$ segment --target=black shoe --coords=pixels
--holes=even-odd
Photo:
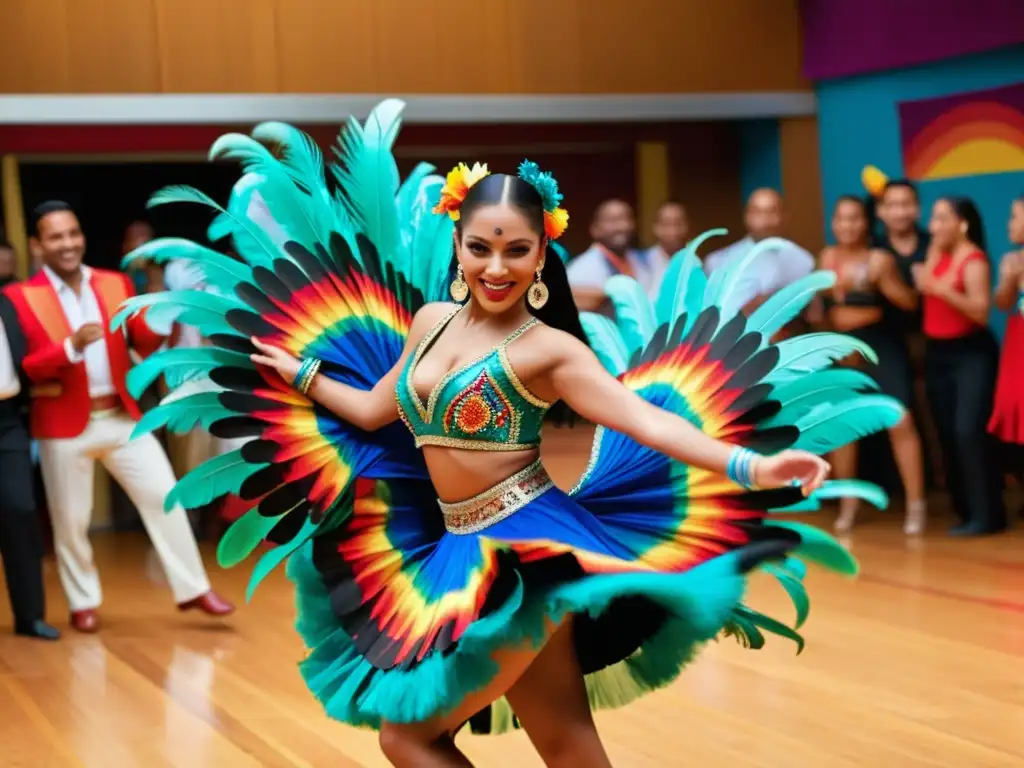
[[[954,537],[969,537],[1003,534],[1007,529],[1007,525],[989,525],[981,523],[966,523],[952,527],[948,531],[948,535]]]
[[[42,620],[35,620],[29,624],[15,627],[15,634],[17,635],[52,641],[58,640],[61,636],[59,630]]]

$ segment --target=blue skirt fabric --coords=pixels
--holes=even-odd
[[[803,534],[803,526],[767,519],[765,493],[716,496],[704,504],[687,481],[687,469],[623,436],[599,430],[592,466],[571,493],[551,488],[508,517],[474,534],[450,533],[445,528],[432,484],[426,480],[362,478],[357,484],[351,512],[340,526],[304,544],[289,561],[288,571],[299,595],[297,628],[311,652],[300,667],[306,683],[331,717],[353,725],[377,728],[382,721],[417,722],[453,711],[468,693],[480,690],[498,674],[493,652],[532,641],[539,650],[551,623],[573,613],[574,641],[593,707],[618,707],[673,680],[702,644],[725,632],[756,648],[763,642],[762,628],[801,642],[794,630],[743,605],[746,572],[760,565],[772,568],[797,601],[798,623],[807,612],[801,594],[802,565],[785,555],[822,538]],[[516,724],[507,704],[501,699],[471,720],[474,732],[500,732]],[[768,491],[773,506],[784,507],[802,499],[799,490]],[[839,555],[836,567],[852,569],[852,561]]]

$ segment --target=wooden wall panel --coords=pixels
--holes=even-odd
[[[817,118],[786,118],[780,121],[780,136],[782,175],[782,191],[785,202],[785,231],[786,235],[813,253],[817,253],[824,245],[824,214],[821,180],[818,129]]]
[[[162,91],[178,93],[261,92],[270,93],[278,91],[275,0],[147,0],[155,3],[159,42],[158,46]]]
[[[508,93],[693,93],[810,90],[799,71],[800,34],[796,4],[765,0],[608,0],[599,4],[589,0],[450,0],[442,5],[399,0],[5,0],[0,3],[0,27],[5,33],[0,55],[0,93],[272,93],[276,92],[409,94]]]

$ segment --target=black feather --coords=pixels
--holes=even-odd
[[[268,337],[279,333],[279,329],[263,318],[259,312],[254,312],[238,309],[231,309],[226,313],[225,318],[231,327],[248,337],[253,336],[260,338]],[[277,314],[277,309],[270,305],[254,287],[248,286],[254,294],[259,296],[258,302],[265,305],[264,312]]]
[[[217,420],[211,424],[209,432],[214,436],[225,439],[252,437],[260,435],[267,425],[261,420],[245,416],[234,416]]]

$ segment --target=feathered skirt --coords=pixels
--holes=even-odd
[[[289,561],[288,572],[298,591],[297,627],[310,652],[300,668],[306,683],[331,717],[354,726],[379,727],[381,722],[418,722],[453,711],[467,694],[480,690],[498,674],[494,652],[532,642],[539,650],[551,624],[573,614],[574,643],[593,708],[618,707],[673,680],[703,644],[724,632],[755,648],[764,643],[762,629],[803,643],[795,630],[742,604],[747,571],[760,566],[775,575],[795,602],[797,628],[808,612],[803,563],[787,556],[792,549],[839,571],[854,573],[854,559],[824,533],[764,511],[803,503],[801,492],[793,489],[700,499],[687,492],[693,471],[614,432],[598,430],[590,467],[569,494],[553,485],[539,461],[474,499],[441,509],[431,482],[423,479],[357,479],[350,515],[336,528],[304,544]],[[503,697],[470,721],[474,732],[498,733],[517,724]]]

